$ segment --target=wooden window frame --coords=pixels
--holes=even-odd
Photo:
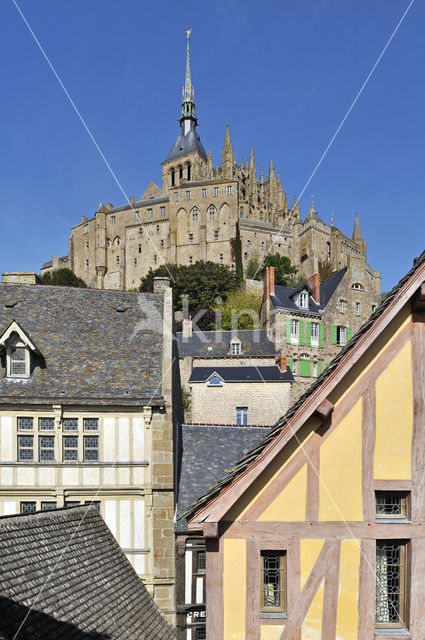
[[[375,518],[380,521],[383,520],[388,521],[388,520],[396,522],[402,520],[410,520],[411,516],[411,492],[406,490],[392,490],[394,489],[384,490],[378,489],[374,491],[375,495]],[[379,494],[399,494],[401,501],[401,509],[402,513],[398,514],[384,514],[386,513],[379,514],[377,510],[377,499]]]
[[[279,614],[283,616],[287,615],[287,549],[260,549],[260,570],[261,574],[260,579],[260,614]],[[277,554],[280,558],[280,565],[279,569],[280,579],[280,590],[281,605],[278,607],[268,607],[264,605],[264,558],[269,554]],[[284,566],[282,568],[282,562]]]
[[[409,571],[410,549],[409,541],[404,539],[378,539],[376,542],[376,550],[378,547],[378,543],[399,545],[400,549],[400,582],[403,586],[403,591],[400,595],[399,610],[399,621],[396,623],[389,622],[381,623],[376,622],[376,607],[375,610],[375,629],[388,629],[389,631],[393,629],[408,629],[408,612],[409,608],[408,597],[408,579]]]

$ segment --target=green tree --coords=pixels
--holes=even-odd
[[[254,254],[249,260],[247,264],[246,273],[246,279],[252,279],[256,278],[257,279],[261,279],[256,277],[258,273],[262,272],[261,266],[261,262],[257,254]]]
[[[275,284],[282,286],[289,286],[291,280],[297,273],[297,269],[291,265],[291,263],[288,257],[279,255],[268,255],[264,258],[258,271],[255,277],[256,280],[262,280],[264,276],[264,272],[267,267],[275,267]]]
[[[221,329],[226,330],[236,329],[243,330],[251,330],[259,327],[259,318],[262,300],[262,293],[248,292],[242,289],[240,289],[228,295],[227,300],[216,308],[216,317],[221,313]]]
[[[169,277],[173,293],[174,307],[175,311],[184,310],[182,295],[188,295],[188,312],[193,316],[201,309],[213,309],[217,304],[218,297],[225,301],[230,292],[235,291],[238,287],[238,280],[235,272],[225,265],[220,265],[209,261],[205,262],[199,261],[192,265],[186,266],[180,266],[172,264],[163,265],[154,270],[150,269],[147,275],[142,279],[139,290],[146,292],[153,292],[154,277]]]
[[[51,272],[47,272],[46,274],[39,276],[41,281],[43,285],[49,285],[71,287],[75,287],[86,288],[87,286],[85,282],[81,278],[77,277],[73,271],[67,268],[61,268]]]

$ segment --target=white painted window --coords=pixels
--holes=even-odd
[[[239,425],[247,425],[248,423],[248,407],[236,407],[236,424]]]
[[[240,346],[241,347],[240,343],[236,342],[235,342],[231,344],[231,351],[232,355],[239,355],[241,352]]]
[[[113,215],[110,217],[110,221],[112,225],[115,225],[116,221],[116,219],[115,215]]]
[[[31,358],[29,349],[20,342],[18,341],[7,348],[7,374],[9,377],[22,378],[28,378],[30,375],[30,364]]]
[[[185,192],[185,196],[186,200],[190,200],[191,197],[190,190],[188,190]]]
[[[214,196],[218,196],[219,194],[219,189],[218,187],[214,187]]]
[[[301,292],[299,298],[299,307],[302,308],[308,308],[308,293],[306,292]]]
[[[316,347],[319,343],[319,323],[315,322],[311,322],[311,345]]]
[[[202,188],[201,196],[202,198],[206,198],[207,196],[207,192],[206,188]]]
[[[228,185],[227,188],[227,195],[232,195],[232,185]]]
[[[291,336],[298,339],[299,331],[299,321],[295,319],[292,319],[291,322],[290,328]]]
[[[317,376],[317,362],[314,362],[313,360],[312,367],[312,374],[313,376]]]
[[[346,344],[346,327],[341,326],[337,326],[337,344],[342,346]]]
[[[160,209],[160,216],[165,216],[165,206],[161,206]]]

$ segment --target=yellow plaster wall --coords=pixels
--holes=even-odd
[[[223,601],[224,613],[223,620],[225,640],[245,640],[246,620],[246,544],[245,540],[239,539],[224,539],[223,562]]]
[[[284,627],[279,625],[261,625],[261,640],[281,640],[282,632],[283,634]]]
[[[320,448],[320,485],[319,520],[326,521],[338,521],[342,520],[363,521],[362,504],[362,400],[360,399]]]
[[[374,478],[379,479],[411,479],[411,454],[413,419],[413,396],[411,358],[411,342],[409,341],[376,381],[376,438],[374,464]]]
[[[315,596],[302,625],[302,640],[321,640],[321,635],[323,604],[324,580],[323,580]],[[324,540],[310,539],[305,539],[300,541],[300,565],[301,591],[304,587],[307,579],[316,562],[324,544]]]
[[[343,540],[341,544],[340,569],[339,588],[337,618],[337,625],[336,636],[337,640],[358,640],[358,604],[359,582],[360,560],[360,540]]]
[[[307,467],[305,464],[301,469],[290,481],[284,488],[277,498],[270,504],[258,519],[261,521],[304,521],[306,516],[306,502],[307,480]]]

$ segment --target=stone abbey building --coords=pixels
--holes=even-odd
[[[162,164],[162,183],[159,187],[151,181],[139,201],[132,197],[127,204],[116,207],[109,203],[100,205],[92,217],[82,217],[81,223],[71,229],[68,256],[53,259],[42,266],[41,273],[64,266],[69,267],[92,288],[129,289],[137,287],[150,267],[155,268],[166,262],[187,265],[202,259],[233,266],[234,260],[231,240],[236,236],[236,226],[239,221],[244,268],[252,257],[260,258],[267,253],[285,255],[307,278],[317,271],[317,261],[330,259],[336,269],[344,267],[349,257],[360,258],[368,288],[380,295],[380,274],[370,268],[366,261],[366,246],[357,217],[352,238],[347,237],[333,225],[329,226],[322,221],[312,205],[305,220],[301,220],[300,208],[296,198],[290,205],[280,175],[276,173],[271,159],[267,178],[262,168],[258,179],[253,148],[246,163],[243,158],[237,163],[227,126],[225,135],[221,166],[214,167],[211,152],[206,153],[199,137],[191,77],[189,43],[188,37],[187,44],[185,85],[183,93],[179,135]]]

